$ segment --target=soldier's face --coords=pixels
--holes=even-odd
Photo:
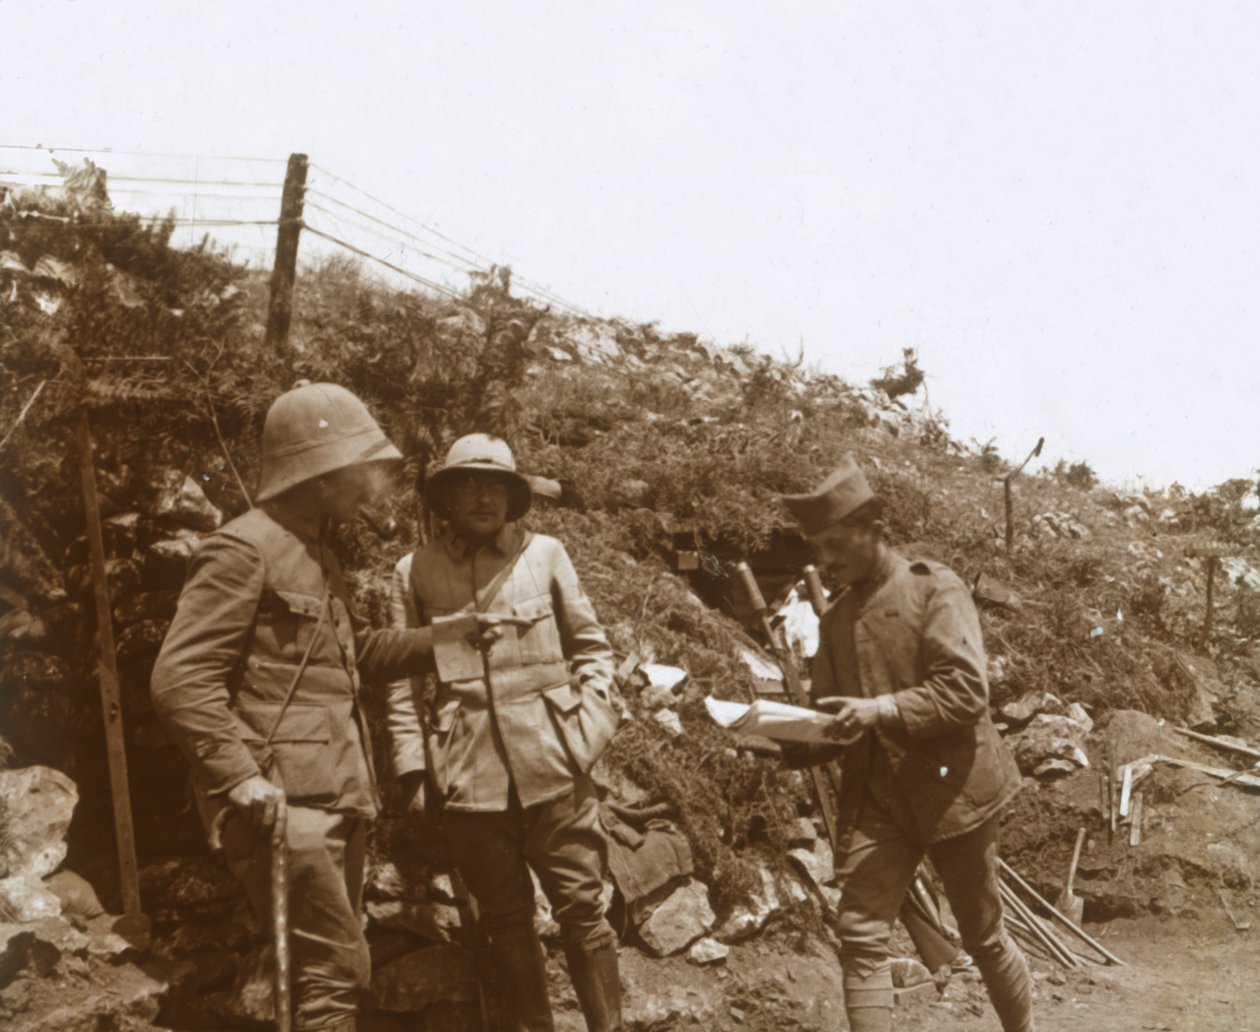
[[[360,510],[386,491],[389,481],[388,471],[380,464],[365,463],[336,470],[320,478],[318,482],[318,500],[321,510],[320,515],[336,522],[350,522],[358,516]]]
[[[470,472],[452,476],[446,488],[445,498],[448,517],[453,530],[461,536],[478,541],[488,540],[498,534],[506,523],[511,491],[510,485],[492,474]]]
[[[883,524],[879,520],[868,524],[855,524],[837,523],[808,538],[820,563],[837,583],[844,586],[860,582],[874,572],[882,543]]]

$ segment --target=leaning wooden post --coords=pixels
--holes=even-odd
[[[292,312],[292,298],[295,278],[299,238],[302,224],[305,187],[309,161],[307,155],[295,153],[289,157],[283,190],[274,264],[270,284],[270,298],[264,345],[269,348],[285,344],[287,340]]]
[[[124,912],[129,915],[141,913],[137,858],[130,799],[119,681],[100,512],[93,462],[92,436],[86,407],[82,407],[79,414],[78,429],[82,490],[91,560],[99,636],[98,668],[119,866],[119,876]]]
[[[1044,437],[1040,437],[1035,447],[1021,464],[1010,472],[1003,478],[1004,492],[1005,522],[1005,547],[1008,557],[1012,553],[1014,537],[1013,524],[1013,496],[1012,481],[1025,467],[1033,458],[1039,456],[1044,445]]]
[[[1204,647],[1209,642],[1214,616],[1214,577],[1222,557],[1229,555],[1232,550],[1229,545],[1219,542],[1209,542],[1192,545],[1186,549],[1186,554],[1191,557],[1206,559],[1206,591],[1204,624],[1200,633],[1200,647]]]

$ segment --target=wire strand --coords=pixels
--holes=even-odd
[[[473,255],[486,264],[498,264],[491,259],[393,206],[346,179],[317,163],[311,162],[310,167],[333,180],[339,182],[396,215],[413,223],[425,231]],[[550,300],[575,313],[591,318],[591,314],[573,303],[523,276],[514,276],[516,280],[530,292]]]
[[[307,200],[305,208],[318,211],[328,216],[341,226],[351,226],[388,242],[396,244],[406,249],[407,245],[387,235],[381,231],[331,211],[316,202]],[[457,272],[464,273],[466,270],[438,256],[413,246],[410,250],[428,259],[436,261]]]
[[[218,186],[283,188],[283,182],[164,177],[158,176],[144,176],[116,175],[105,172],[106,183],[113,182],[166,183],[186,185],[199,185]],[[0,169],[0,175],[4,175],[46,179],[63,179],[63,173],[54,171],[25,171],[14,169]]]
[[[310,232],[361,257],[374,261],[405,277],[456,300],[464,300],[459,294],[437,283],[403,269],[386,260],[374,255],[316,227],[308,224],[304,227]]]
[[[118,155],[195,160],[215,160],[264,163],[285,164],[288,159],[251,156],[203,155],[105,148],[98,149],[75,147],[51,147],[40,144],[30,145],[0,143],[0,150],[13,150],[36,151],[52,154],[57,152]]]
[[[434,247],[431,243],[418,236],[343,201],[316,188],[308,188],[305,195],[309,198],[314,195],[345,208],[350,211],[369,219],[427,247]],[[439,248],[434,249],[475,269],[481,269],[475,262]],[[307,202],[314,206],[314,202]]]

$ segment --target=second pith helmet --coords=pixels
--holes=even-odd
[[[270,407],[263,428],[260,484],[255,500],[261,502],[274,498],[300,483],[350,465],[387,460],[401,460],[401,453],[389,440],[361,400],[346,388],[330,383],[304,383],[280,395]]]
[[[452,444],[442,467],[428,478],[424,486],[424,498],[429,507],[440,515],[446,515],[441,486],[460,472],[476,471],[502,478],[512,487],[507,513],[508,522],[518,520],[530,509],[532,494],[528,479],[518,472],[513,454],[508,444],[500,438],[482,433],[473,433],[460,438]]]

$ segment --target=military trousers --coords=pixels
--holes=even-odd
[[[602,895],[606,843],[599,819],[595,788],[588,776],[576,777],[573,791],[551,800],[523,809],[512,791],[508,810],[491,812],[444,811],[442,819],[451,856],[470,893],[477,900],[484,929],[492,940],[497,931],[532,924],[535,907],[534,889],[529,870],[533,870],[550,905],[566,946],[590,952],[616,942],[616,935],[605,916]]]
[[[1005,1032],[1032,1032],[1031,986],[1025,957],[1003,929],[997,865],[998,821],[994,818],[969,832],[937,843],[926,843],[895,795],[867,790],[842,858],[838,859],[837,874],[842,893],[838,923],[846,1007],[852,1028],[888,1029],[892,998],[889,945],[894,923],[922,857],[927,854],[939,874],[966,951],[971,955],[984,981]]]
[[[362,891],[364,878],[366,821],[362,817],[290,805],[287,811],[287,827],[289,887],[288,899],[294,1028],[301,1030],[353,1030],[360,999],[370,980],[370,956],[361,921]],[[265,928],[271,928],[270,845],[257,837],[242,818],[232,817],[223,831],[223,849],[230,868],[240,881]]]

